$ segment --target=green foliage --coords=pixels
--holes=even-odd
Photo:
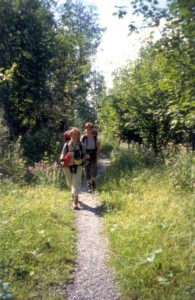
[[[177,149],[173,148],[166,155],[165,165],[161,163],[153,164],[155,157],[145,165],[145,152],[136,147],[136,149],[117,149],[111,165],[105,172],[99,188],[101,200],[104,208],[102,212],[110,244],[110,262],[119,281],[122,295],[124,299],[193,299],[195,290],[193,269],[194,251],[193,231],[194,211],[192,177],[192,157],[182,148]],[[180,178],[183,171],[184,177]]]
[[[50,186],[45,187],[41,186],[20,188],[12,183],[4,181],[0,183],[0,217],[1,221],[0,234],[1,243],[0,250],[0,279],[1,277],[0,291],[6,298],[0,297],[0,299],[8,299],[8,295],[13,295],[13,299],[34,299],[35,297],[41,299],[61,299],[61,293],[65,291],[64,287],[71,278],[71,273],[75,258],[75,236],[73,220],[73,214],[70,208],[69,199],[69,192],[60,191]],[[8,281],[10,285],[8,288]]]
[[[169,148],[163,153],[165,158],[166,171],[171,183],[173,184],[174,188],[187,190],[192,190],[194,187],[195,178],[194,177],[194,155],[186,150],[186,148],[181,145],[178,145],[177,147],[173,145],[169,145]]]
[[[139,57],[133,64],[130,62],[124,67],[115,72],[113,89],[110,91],[110,95],[106,97],[102,103],[100,115],[100,123],[107,123],[106,130],[110,127],[114,134],[124,140],[130,142],[131,140],[131,132],[140,136],[144,142],[151,145],[156,154],[171,142],[187,144],[192,143],[194,149],[194,126],[195,122],[194,115],[194,96],[195,92],[194,71],[194,48],[193,44],[195,27],[194,16],[193,1],[168,1],[168,5],[166,9],[158,7],[158,1],[141,1],[137,0],[131,2],[135,14],[141,14],[144,18],[145,25],[159,26],[161,17],[166,17],[167,21],[165,24],[161,33],[161,38],[156,42],[149,41],[145,48],[140,51]]]
[[[111,95],[105,95],[100,101],[99,105],[98,118],[98,123],[101,130],[106,137],[110,140],[116,137],[118,132],[119,117],[116,111],[115,104],[115,98]],[[109,115],[109,119],[108,117]]]
[[[25,163],[26,163],[23,157],[23,151],[21,145],[21,138],[18,138],[18,140],[10,142],[10,132],[3,119],[1,115],[0,117],[0,180],[7,178],[16,183],[16,182],[21,184],[24,183],[25,173]]]
[[[45,156],[43,160],[39,162],[34,164],[34,166],[29,166],[27,172],[28,170],[27,180],[32,184],[47,186],[51,186],[55,187],[62,188],[66,187],[65,178],[62,167],[56,162],[53,163],[49,161],[51,160],[46,161],[47,157]]]
[[[19,138],[18,140],[14,142],[10,142],[3,157],[1,157],[0,162],[1,170],[3,179],[4,178],[10,178],[13,182],[22,184],[24,181],[26,172],[25,169],[25,165],[26,163],[23,157],[23,152],[21,146],[21,139]]]
[[[114,147],[115,146],[113,142],[113,138],[112,135],[100,133],[100,137],[99,135],[101,146],[101,153],[103,153],[105,155],[110,157],[112,151]]]
[[[0,79],[1,99],[0,109],[5,110],[4,118],[10,130],[10,135],[13,140],[22,135],[22,143],[25,154],[29,161],[39,161],[43,156],[45,151],[52,155],[55,150],[55,144],[61,140],[60,134],[70,126],[81,124],[92,115],[94,116],[97,109],[97,101],[90,104],[87,100],[89,96],[92,83],[91,76],[91,71],[92,58],[95,53],[100,41],[102,30],[99,26],[95,9],[84,5],[80,2],[68,1],[63,5],[51,0],[0,0],[0,25],[1,29],[0,46],[0,69],[6,74],[14,65],[10,80]]]
[[[111,156],[114,162],[116,162],[117,166],[116,168],[118,168],[118,164],[122,166],[118,169],[126,170],[125,171],[129,169],[129,167],[133,168],[135,166],[142,168],[149,166],[149,167],[154,165],[154,164],[158,162],[157,158],[156,158],[152,149],[149,149],[144,146],[141,147],[135,143],[130,146],[132,147],[128,147],[125,145],[121,147],[115,147],[112,153],[111,152]]]
[[[192,113],[194,105],[193,96],[187,96],[187,92],[193,88],[191,77],[189,77],[189,86],[184,89],[181,85],[182,81],[180,72],[176,64],[174,68],[170,63],[164,51],[159,48],[161,42],[154,44],[149,44],[147,48],[141,50],[139,59],[133,64],[130,63],[126,66],[115,72],[114,85],[112,90],[108,96],[104,98],[100,104],[99,123],[103,130],[110,132],[119,139],[129,142],[136,136],[138,141],[142,139],[146,143],[151,145],[156,154],[164,148],[169,142],[182,143],[191,143],[194,137],[193,117]]]

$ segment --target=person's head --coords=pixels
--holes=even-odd
[[[85,125],[85,127],[86,133],[90,135],[91,133],[92,135],[93,128],[93,124],[89,122],[88,121]]]
[[[71,129],[70,135],[72,140],[74,141],[78,140],[80,136],[80,132],[78,128],[75,127]]]

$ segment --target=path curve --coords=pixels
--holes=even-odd
[[[100,204],[95,195],[86,192],[86,187],[83,187],[81,195],[79,197],[80,210],[76,211],[77,241],[77,258],[74,276],[74,283],[67,286],[68,300],[119,300],[120,298],[117,286],[107,264],[108,252],[108,244],[103,232],[103,226],[99,212]],[[109,160],[103,157],[100,158],[99,165],[100,174],[109,164]]]

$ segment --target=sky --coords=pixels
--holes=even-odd
[[[118,10],[114,6],[126,5],[125,4],[129,6],[129,0],[85,0],[84,2],[88,4],[95,4],[97,7],[99,15],[100,24],[102,27],[106,27],[106,31],[102,37],[102,41],[98,49],[96,57],[95,68],[99,71],[104,75],[107,87],[111,89],[112,83],[112,72],[119,67],[125,64],[126,60],[134,60],[137,56],[140,46],[139,37],[134,34],[132,36],[128,36],[129,16],[125,16],[122,20],[112,14]]]
[[[83,4],[95,5],[97,8],[97,12],[99,16],[100,27],[106,27],[106,32],[103,33],[102,37],[102,41],[98,49],[94,65],[94,69],[100,72],[104,75],[107,88],[112,88],[112,72],[119,67],[124,66],[127,60],[134,60],[137,58],[140,48],[144,43],[146,36],[149,36],[149,30],[143,30],[141,35],[135,34],[129,35],[128,26],[133,19],[136,23],[141,22],[141,17],[132,16],[130,9],[130,0],[83,0]],[[113,13],[117,11],[116,6],[127,6],[129,10],[127,15],[123,19],[119,19],[117,16],[113,16]],[[156,37],[160,36],[160,31],[157,30]],[[160,2],[166,2],[166,0],[160,0]],[[63,1],[64,0],[60,0],[59,2]]]
[[[146,38],[150,33],[149,29],[143,30],[141,34],[134,34],[129,35],[128,26],[133,19],[137,23],[141,23],[141,17],[133,16],[130,10],[130,0],[83,0],[83,4],[91,4],[96,6],[98,11],[100,24],[102,27],[106,27],[107,31],[103,33],[102,40],[97,52],[95,65],[94,66],[96,70],[102,72],[105,78],[106,84],[108,88],[112,88],[112,72],[119,67],[123,66],[129,60],[133,61],[138,57],[139,49],[143,45]],[[129,10],[127,15],[122,19],[120,19],[116,16],[112,14],[118,10],[114,6],[127,6]],[[155,33],[155,37],[158,38],[160,37],[160,32],[158,28]],[[164,4],[166,0],[160,0]]]

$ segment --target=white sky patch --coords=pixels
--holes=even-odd
[[[84,0],[84,3],[94,5],[97,7],[99,15],[100,25],[107,28],[106,32],[102,35],[102,41],[98,49],[95,62],[94,67],[97,71],[99,71],[104,75],[107,87],[110,88],[112,87],[112,72],[118,68],[124,66],[128,60],[134,61],[138,56],[140,48],[145,44],[151,32],[151,29],[143,29],[141,33],[137,34],[133,33],[129,35],[128,25],[133,21],[141,25],[142,19],[141,17],[133,16],[130,10],[130,0]],[[119,19],[117,16],[113,16],[113,13],[117,11],[117,7],[116,9],[115,6],[126,6],[128,9],[128,13],[123,19]],[[160,39],[161,35],[159,29],[157,28],[154,35],[154,40]]]
[[[133,61],[137,58],[141,46],[143,46],[150,34],[151,30],[147,29],[144,30],[139,34],[132,33],[134,34],[129,35],[128,25],[133,21],[141,25],[142,17],[133,16],[131,13],[130,0],[83,0],[83,4],[90,5],[95,5],[97,8],[97,13],[99,14],[99,18],[100,26],[104,28],[105,27],[107,28],[106,32],[102,34],[102,41],[98,49],[94,65],[94,69],[100,72],[104,75],[107,87],[110,88],[112,87],[112,72],[118,68],[123,66],[129,60]],[[114,6],[126,6],[128,10],[128,14],[122,19],[120,19],[112,14],[118,10]],[[157,27],[154,37],[156,41],[161,35],[159,29]],[[160,0],[161,4],[165,4],[166,0]],[[59,3],[65,3],[65,0],[59,0]]]
[[[112,14],[118,10],[113,6],[125,6],[129,7],[129,0],[85,0],[84,3],[89,4],[95,5],[98,9],[100,24],[102,28],[106,27],[106,31],[102,37],[102,41],[98,49],[94,66],[96,70],[101,72],[105,77],[106,84],[109,89],[112,85],[112,72],[119,67],[125,64],[126,60],[134,60],[137,56],[140,47],[139,40],[138,36],[135,34],[128,36],[129,33],[128,26],[130,24],[129,15],[125,16],[122,20]],[[136,22],[138,21],[138,17],[133,17]]]

